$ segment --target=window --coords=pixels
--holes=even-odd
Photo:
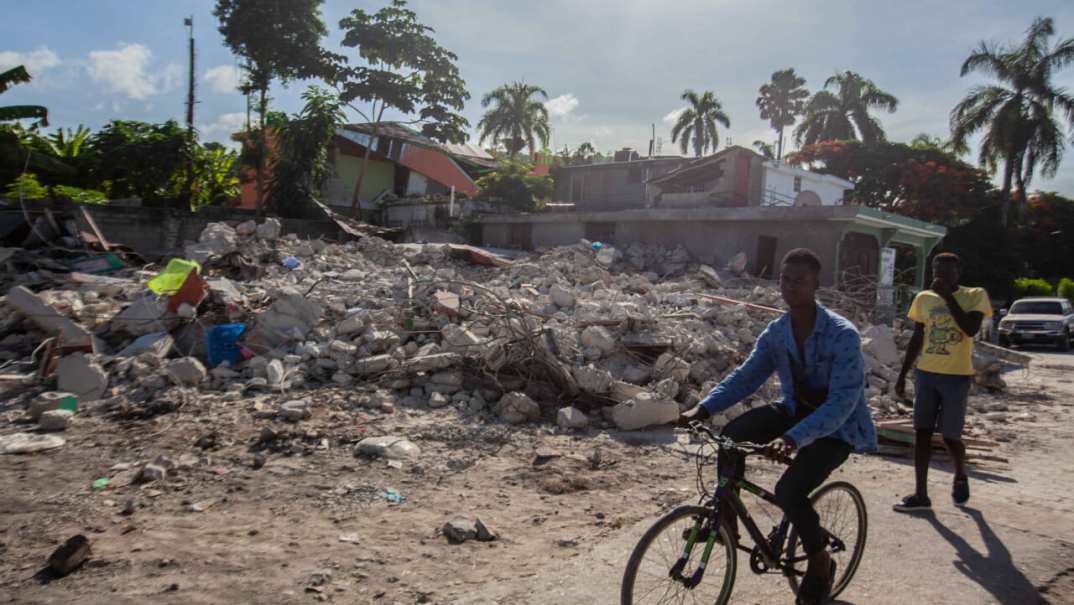
[[[1010,310],[1010,314],[1028,314],[1051,315],[1062,315],[1062,305],[1057,302],[1033,301],[1023,301],[1013,305]]]
[[[640,166],[632,166],[628,168],[627,181],[628,184],[636,184],[641,182],[641,170]]]
[[[796,193],[800,192],[802,187],[802,178],[799,176],[794,177],[793,190]]]

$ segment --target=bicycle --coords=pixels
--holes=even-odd
[[[742,478],[719,476],[715,493],[710,495],[705,487],[704,468],[710,456],[705,455],[705,445],[713,445],[717,454],[722,449],[733,449],[746,456],[761,454],[766,446],[749,443],[738,443],[716,434],[707,426],[695,421],[689,428],[703,442],[697,453],[699,505],[686,505],[675,508],[655,522],[641,538],[628,560],[621,587],[621,605],[686,601],[722,605],[729,602],[737,571],[737,550],[748,551],[750,568],[755,574],[780,573],[785,576],[793,593],[797,593],[807,557],[798,551],[801,547],[796,531],[784,516],[766,537],[751,517],[739,495],[739,487],[771,504],[776,504],[774,494]],[[822,485],[810,496],[827,536],[829,552],[837,565],[831,596],[832,600],[845,590],[858,568],[864,551],[867,529],[867,517],[864,501],[859,491],[850,483],[838,481]],[[731,507],[754,543],[753,549],[732,540],[730,532],[720,520],[719,510],[725,506]],[[721,547],[724,556],[722,573],[713,556],[717,546]],[[722,581],[702,583],[715,572],[722,574]],[[699,558],[695,559],[698,545],[704,545]]]

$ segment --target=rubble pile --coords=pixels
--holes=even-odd
[[[104,400],[104,405],[145,406],[182,399],[171,392],[214,391],[233,399],[264,392],[280,396],[273,416],[297,424],[317,414],[322,398],[304,395],[315,389],[341,389],[354,407],[389,414],[400,408],[453,408],[465,416],[514,424],[543,421],[571,430],[608,427],[631,430],[673,421],[681,410],[695,404],[744,359],[780,304],[780,293],[766,282],[751,282],[698,263],[682,246],[672,249],[634,244],[622,249],[583,241],[511,260],[479,248],[435,244],[393,244],[370,236],[338,244],[281,234],[279,221],[268,219],[262,223],[212,224],[183,249],[186,257],[166,264],[96,273],[52,273],[8,290],[0,316],[0,361],[24,371],[17,375],[41,391],[32,412],[47,431],[78,423],[75,410],[51,414],[59,390],[84,404]],[[878,416],[906,415],[910,409],[892,395],[907,330],[868,325],[863,331],[869,401]],[[779,398],[775,377],[751,399],[715,420],[723,423],[750,406]],[[838,309],[855,318],[859,311]]]

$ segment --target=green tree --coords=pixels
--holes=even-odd
[[[1001,211],[1002,224],[1006,225],[1013,181],[1017,181],[1024,203],[1027,188],[1038,166],[1044,176],[1055,176],[1065,148],[1063,132],[1055,111],[1064,113],[1068,121],[1074,124],[1074,97],[1052,82],[1053,74],[1074,60],[1074,38],[1068,38],[1051,47],[1049,41],[1055,32],[1051,18],[1037,18],[1028,31],[1025,39],[1020,45],[1000,45],[982,42],[962,64],[961,76],[979,72],[994,78],[997,84],[975,86],[951,111],[950,122],[953,143],[963,146],[973,134],[983,133],[978,157],[980,165],[994,170],[1000,160],[1004,166],[1001,195],[1006,202]]]
[[[547,108],[539,99],[548,99],[547,92],[541,87],[520,82],[513,82],[501,86],[486,94],[481,101],[483,109],[495,105],[486,111],[478,124],[481,144],[488,139],[495,145],[503,144],[510,158],[514,159],[523,148],[529,148],[531,157],[539,148],[538,142],[543,146],[547,146],[551,133]]]
[[[696,157],[701,157],[708,148],[716,152],[719,144],[718,123],[729,129],[730,121],[721,104],[712,91],[705,91],[700,95],[689,89],[684,91],[681,98],[690,103],[679,116],[671,131],[673,144],[678,139],[683,154],[687,153],[691,143]]]
[[[599,157],[599,154],[593,145],[589,142],[583,142],[578,146],[570,157],[570,163],[575,164],[581,164],[590,163],[595,157]]]
[[[244,58],[251,90],[258,92],[259,136],[255,143],[261,151],[257,154],[256,177],[256,207],[261,213],[264,184],[263,170],[265,151],[265,122],[268,101],[267,92],[272,81],[277,78],[285,83],[292,80],[315,77],[332,77],[340,58],[323,50],[318,44],[327,31],[320,14],[320,6],[324,0],[217,0],[213,15],[220,21],[219,31],[233,53]]]
[[[391,4],[372,14],[357,8],[338,24],[344,32],[343,46],[355,49],[364,64],[338,70],[335,78],[342,102],[353,108],[372,125],[372,140],[377,139],[382,118],[386,110],[391,108],[405,115],[418,115],[412,123],[420,123],[422,134],[439,141],[462,143],[468,139],[465,129],[470,125],[460,114],[469,95],[456,65],[457,56],[439,45],[432,36],[435,30],[419,22],[416,13],[406,8],[406,1],[393,0]],[[361,188],[367,168],[370,150],[367,144],[352,199],[351,213],[357,215]],[[368,114],[351,104],[357,100],[368,105]]]
[[[209,144],[203,146],[197,146],[193,149],[191,210],[204,206],[228,203],[240,195],[241,182],[238,173],[239,161],[237,152],[230,151],[217,145]]]
[[[809,145],[824,141],[839,140],[860,140],[867,143],[885,140],[885,134],[879,121],[870,114],[870,110],[879,109],[892,113],[897,109],[898,99],[889,93],[882,90],[871,81],[854,72],[844,71],[831,77],[825,82],[824,89],[814,94],[807,105],[803,122],[794,130],[798,145]],[[827,89],[835,87],[835,93]]]
[[[40,126],[47,126],[47,107],[32,105],[17,105],[15,106],[0,106],[0,122],[27,119],[37,119]],[[0,72],[0,94],[15,84],[31,82],[31,76],[22,65]]]
[[[529,211],[538,208],[543,201],[549,199],[554,191],[554,182],[552,177],[547,175],[529,175],[530,165],[514,160],[501,161],[493,172],[478,179],[476,183],[481,198],[505,204],[519,211]]]
[[[798,76],[792,68],[773,72],[770,82],[762,85],[759,90],[759,95],[756,100],[756,104],[760,111],[761,119],[768,120],[771,126],[778,134],[778,139],[774,159],[781,159],[783,153],[784,131],[786,127],[793,126],[798,116],[804,113],[806,101],[810,94],[804,87],[806,80]]]
[[[51,151],[56,157],[67,160],[74,160],[78,158],[87,147],[87,143],[91,134],[91,130],[80,124],[76,130],[59,128],[47,138],[48,144]]]
[[[278,209],[285,204],[305,201],[318,194],[322,183],[330,171],[328,148],[337,130],[345,122],[341,102],[337,96],[317,87],[310,87],[303,95],[305,105],[302,111],[277,130],[277,146],[269,191],[269,202]]]
[[[173,120],[159,124],[117,120],[111,122],[91,137],[88,148],[93,155],[91,171],[93,183],[111,183],[107,194],[115,199],[136,195],[151,205],[176,198],[181,189],[187,168],[188,159],[193,151],[185,129]]]
[[[777,154],[774,145],[760,140],[755,140],[752,144],[759,154],[761,154],[765,159],[772,160],[777,159]]]

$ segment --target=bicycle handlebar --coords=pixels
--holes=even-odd
[[[727,437],[717,434],[708,426],[699,421],[692,421],[689,425],[689,430],[695,434],[703,434],[721,449],[736,450],[746,454],[767,454],[768,449],[767,445],[748,442],[737,442]],[[789,460],[781,460],[781,462],[787,463]]]

